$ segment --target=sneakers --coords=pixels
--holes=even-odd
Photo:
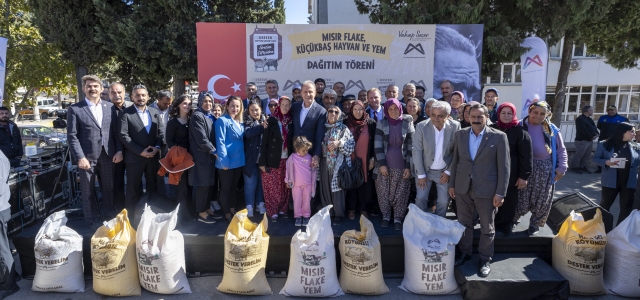
[[[394,222],[394,228],[397,232],[398,231],[402,230],[402,223],[398,222]]]
[[[539,231],[539,227],[535,225],[530,225],[527,231],[527,232],[530,237],[538,235]]]
[[[249,217],[253,217],[254,215],[254,210],[252,205],[247,205],[246,208],[248,212],[247,215]]]
[[[309,222],[309,218],[303,218],[302,222],[302,226],[307,226]]]
[[[266,208],[264,203],[262,202],[260,203],[259,203],[257,208],[260,214],[263,215],[266,213]]]
[[[281,218],[285,219],[289,218],[288,214],[285,212],[280,212],[279,214]]]
[[[296,218],[295,221],[295,226],[300,227],[298,226],[302,226],[302,218]]]
[[[277,222],[278,220],[278,215],[276,214],[272,216],[271,217],[271,221],[273,222]]]
[[[389,220],[385,220],[383,219],[381,223],[381,227],[388,227],[389,225]]]
[[[216,221],[212,219],[214,218],[211,218],[211,216],[207,216],[207,218],[204,218],[199,215],[198,216],[198,221],[201,222],[205,223],[206,224],[212,224],[216,222]]]

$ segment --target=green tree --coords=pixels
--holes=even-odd
[[[95,15],[95,9],[92,2],[84,0],[28,0],[29,4],[35,17],[34,22],[47,42],[53,43],[60,48],[64,58],[68,59],[74,65],[79,99],[85,98],[81,86],[81,78],[89,73],[94,67],[107,59],[105,48],[93,39],[98,19]]]
[[[5,88],[3,98],[3,105],[8,106],[15,100],[14,95],[18,88],[23,87],[28,91],[22,98],[22,105],[38,92],[43,92],[50,95],[60,93],[68,94],[74,92],[73,67],[69,61],[64,59],[56,46],[44,41],[37,28],[33,26],[32,21],[33,16],[30,11],[26,0],[15,0],[11,1],[5,1],[5,5],[0,6],[0,34],[8,39],[5,82]]]

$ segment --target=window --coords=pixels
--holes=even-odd
[[[596,92],[594,112],[594,119],[596,120],[602,115],[606,114],[606,107],[610,105],[616,105],[619,115],[629,118],[632,121],[638,121],[640,112],[640,86],[604,86],[602,87],[597,87]]]
[[[559,42],[549,48],[549,54],[551,58],[561,58],[562,52],[561,54],[562,45],[562,41]]]
[[[592,86],[574,86],[566,88],[568,91],[565,96],[566,97],[564,113],[563,114],[563,121],[574,121],[576,117],[580,115],[582,107],[589,105],[593,105],[591,103]],[[596,106],[598,105],[597,98],[596,100]]]
[[[491,71],[491,73],[487,83],[496,84],[508,84],[521,83],[521,68],[520,64],[509,63],[511,64],[506,64],[496,65]]]
[[[573,57],[575,58],[590,57],[597,57],[597,55],[592,53],[587,52],[587,48],[586,44],[580,42],[576,42],[574,45]]]

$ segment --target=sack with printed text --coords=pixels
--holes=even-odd
[[[217,287],[218,291],[226,293],[246,295],[271,295],[272,291],[266,279],[265,270],[269,241],[269,237],[266,232],[268,225],[268,220],[265,213],[262,221],[258,224],[251,222],[247,215],[247,210],[245,209],[236,213],[231,221],[225,234],[225,244],[224,271],[222,281]]]
[[[93,275],[93,288],[96,293],[108,296],[137,296],[141,295],[141,289],[138,277],[138,270],[136,258],[136,232],[130,224],[126,209],[124,209],[115,218],[107,222],[97,230],[91,239],[91,256]]]
[[[606,255],[606,262],[604,268],[604,283],[608,293],[626,297],[640,298],[640,211],[634,209],[630,215],[615,228],[607,234]]]
[[[344,294],[340,286],[337,275],[334,240],[329,211],[333,205],[329,205],[323,208],[310,219],[305,232],[298,230],[292,239],[289,269],[286,283],[279,293],[288,296],[311,297],[336,297]]]
[[[592,220],[585,221],[581,214],[571,210],[570,216],[566,218],[557,234],[552,241],[552,264],[555,269],[570,282],[571,294],[588,295],[598,295],[606,293],[603,281],[603,270],[605,258],[605,249],[607,242],[607,237],[600,209],[597,210]]]
[[[463,235],[465,227],[458,222],[447,219],[434,214],[423,212],[414,204],[410,204],[408,213],[403,224],[403,232],[405,255],[405,268],[403,280],[399,288],[412,293],[430,295],[456,294],[460,292],[454,276],[455,252],[455,246]]]
[[[64,211],[58,211],[49,216],[44,222],[36,236],[34,249],[35,253],[36,270],[32,286],[32,291],[45,292],[84,292],[85,288],[85,284],[83,270],[82,236],[72,229],[66,226],[67,218]]]
[[[140,218],[136,238],[136,249],[138,264],[139,279],[142,287],[151,292],[162,294],[187,294],[192,292],[186,275],[184,245],[184,239],[181,233],[175,230],[180,204],[171,213],[165,213],[155,214],[146,203],[144,210]]]
[[[341,257],[341,270],[339,280],[342,290],[347,293],[366,295],[380,295],[390,292],[384,281],[382,269],[381,256],[381,248],[379,240],[371,222],[365,217],[361,215],[360,220],[361,231],[351,230],[344,232],[340,239],[339,246]]]

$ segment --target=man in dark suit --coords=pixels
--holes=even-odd
[[[490,262],[494,252],[494,239],[495,233],[494,220],[497,210],[503,203],[507,190],[510,168],[508,139],[503,132],[486,126],[486,121],[488,117],[488,109],[482,104],[471,105],[470,118],[472,126],[456,132],[452,161],[449,170],[451,176],[449,182],[449,195],[456,201],[458,221],[465,226],[465,231],[458,245],[463,255],[454,263],[459,266],[471,259],[473,239],[474,215],[477,210],[479,216],[481,234],[478,249],[480,260],[478,276],[485,277],[490,274]]]
[[[142,176],[146,178],[146,193],[157,193],[156,177],[159,166],[159,152],[164,143],[165,128],[160,116],[160,111],[146,105],[149,97],[148,91],[144,85],[138,85],[133,87],[131,95],[134,103],[134,105],[125,109],[120,118],[120,137],[125,149],[125,159],[127,174],[127,183],[125,203],[126,208],[130,213],[134,212],[137,202],[142,195],[142,188],[141,184]]]
[[[318,103],[314,99],[316,95],[315,84],[310,81],[305,81],[302,85],[302,93],[303,101],[292,104],[291,112],[293,121],[293,135],[289,135],[292,138],[300,136],[304,136],[313,143],[312,148],[308,151],[312,157],[313,167],[318,168],[322,149],[321,144],[324,137],[327,114],[326,110]]]
[[[384,114],[383,109],[381,103],[381,91],[375,87],[367,90],[367,99],[368,107],[365,111],[369,116],[371,118],[376,122],[384,118]]]
[[[22,140],[19,128],[15,123],[10,120],[11,113],[7,107],[1,106],[0,109],[0,151],[2,151],[9,160],[12,168],[18,167],[20,166],[20,162],[24,153],[22,144]]]
[[[114,174],[113,188],[114,206],[116,211],[120,211],[125,208],[125,175],[126,165],[124,159],[118,163],[114,163],[113,176]],[[116,132],[118,136],[117,140],[119,141],[120,127],[119,118],[123,113],[124,109],[133,105],[133,103],[125,100],[125,87],[122,83],[114,82],[109,87],[109,98],[116,111],[117,119],[116,118],[117,127]]]
[[[267,116],[271,116],[272,112],[268,105],[269,105],[271,99],[274,99],[279,100],[280,96],[278,95],[279,89],[278,83],[275,79],[271,79],[266,81],[265,85],[265,89],[268,95],[268,97],[261,100],[261,104],[263,113]]]
[[[103,217],[106,219],[114,217],[113,196],[113,163],[118,163],[123,159],[122,150],[122,145],[118,139],[117,130],[117,115],[112,103],[101,100],[100,95],[104,88],[101,79],[94,75],[87,75],[82,78],[83,90],[86,95],[85,99],[70,106],[68,110],[67,138],[72,156],[72,161],[76,162],[79,170],[83,211],[85,219],[92,224],[92,230],[101,224],[96,208],[95,191],[95,183],[96,175],[99,176],[100,187],[102,195],[102,204]]]
[[[253,99],[257,94],[257,87],[255,83],[253,82],[248,82],[245,86],[245,88],[246,98],[242,100],[245,112],[248,108],[249,102],[253,100]]]

